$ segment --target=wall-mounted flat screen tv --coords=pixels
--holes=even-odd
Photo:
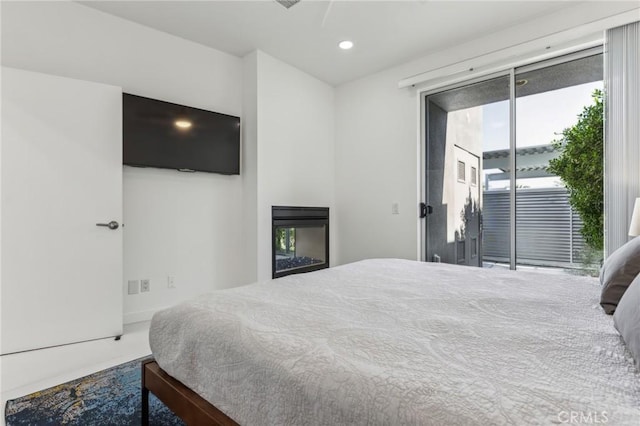
[[[132,166],[174,169],[184,171],[198,171],[232,175],[240,173],[240,118],[232,116],[124,93],[123,98],[123,164]]]

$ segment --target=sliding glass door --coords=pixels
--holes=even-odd
[[[426,260],[431,261],[478,266],[482,266],[486,247],[499,247],[507,259],[509,252],[508,228],[509,222],[508,210],[504,218],[507,227],[506,232],[495,232],[492,224],[485,223],[483,211],[483,195],[488,181],[483,170],[484,152],[503,150],[506,156],[502,160],[509,161],[509,76],[501,76],[496,78],[430,95],[425,99],[427,127],[426,162]],[[486,231],[490,224],[490,232]]]
[[[569,202],[569,190],[550,162],[559,157],[562,151],[563,131],[577,125],[579,114],[594,102],[593,96],[603,89],[603,59],[600,54],[542,66],[517,69],[515,74],[516,84],[516,213],[517,265],[570,268],[583,267],[589,254],[581,230],[585,225],[582,218]],[[595,158],[586,151],[580,151],[580,157],[570,161],[593,162],[603,164],[602,152]]]
[[[485,267],[505,267],[528,266],[548,268],[580,268],[585,260],[586,245],[581,233],[583,219],[569,204],[569,188],[549,163],[561,155],[563,131],[576,125],[579,116],[602,87],[602,61],[601,48],[504,72],[482,81],[478,81],[425,95],[425,203],[425,260]]]

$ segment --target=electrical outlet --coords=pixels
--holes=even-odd
[[[167,282],[168,288],[175,288],[175,277],[171,276],[168,276],[167,278]]]
[[[137,280],[129,280],[128,283],[128,294],[130,295],[139,293],[139,281]]]
[[[392,214],[397,215],[399,214],[399,203],[395,202],[393,203],[392,204],[392,209],[391,207],[392,213]]]
[[[140,291],[143,292],[149,292],[150,290],[150,280],[148,279],[144,279],[142,280],[141,281],[141,286]]]

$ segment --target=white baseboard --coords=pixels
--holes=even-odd
[[[159,309],[152,310],[127,313],[123,315],[123,324],[130,324],[145,321],[150,321],[154,313],[164,308],[157,308]]]

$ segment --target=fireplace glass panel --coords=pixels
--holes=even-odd
[[[274,234],[275,242],[275,273],[278,274],[284,272],[325,264],[327,262],[326,255],[327,251],[326,244],[326,225],[303,225],[301,226],[276,226]]]

